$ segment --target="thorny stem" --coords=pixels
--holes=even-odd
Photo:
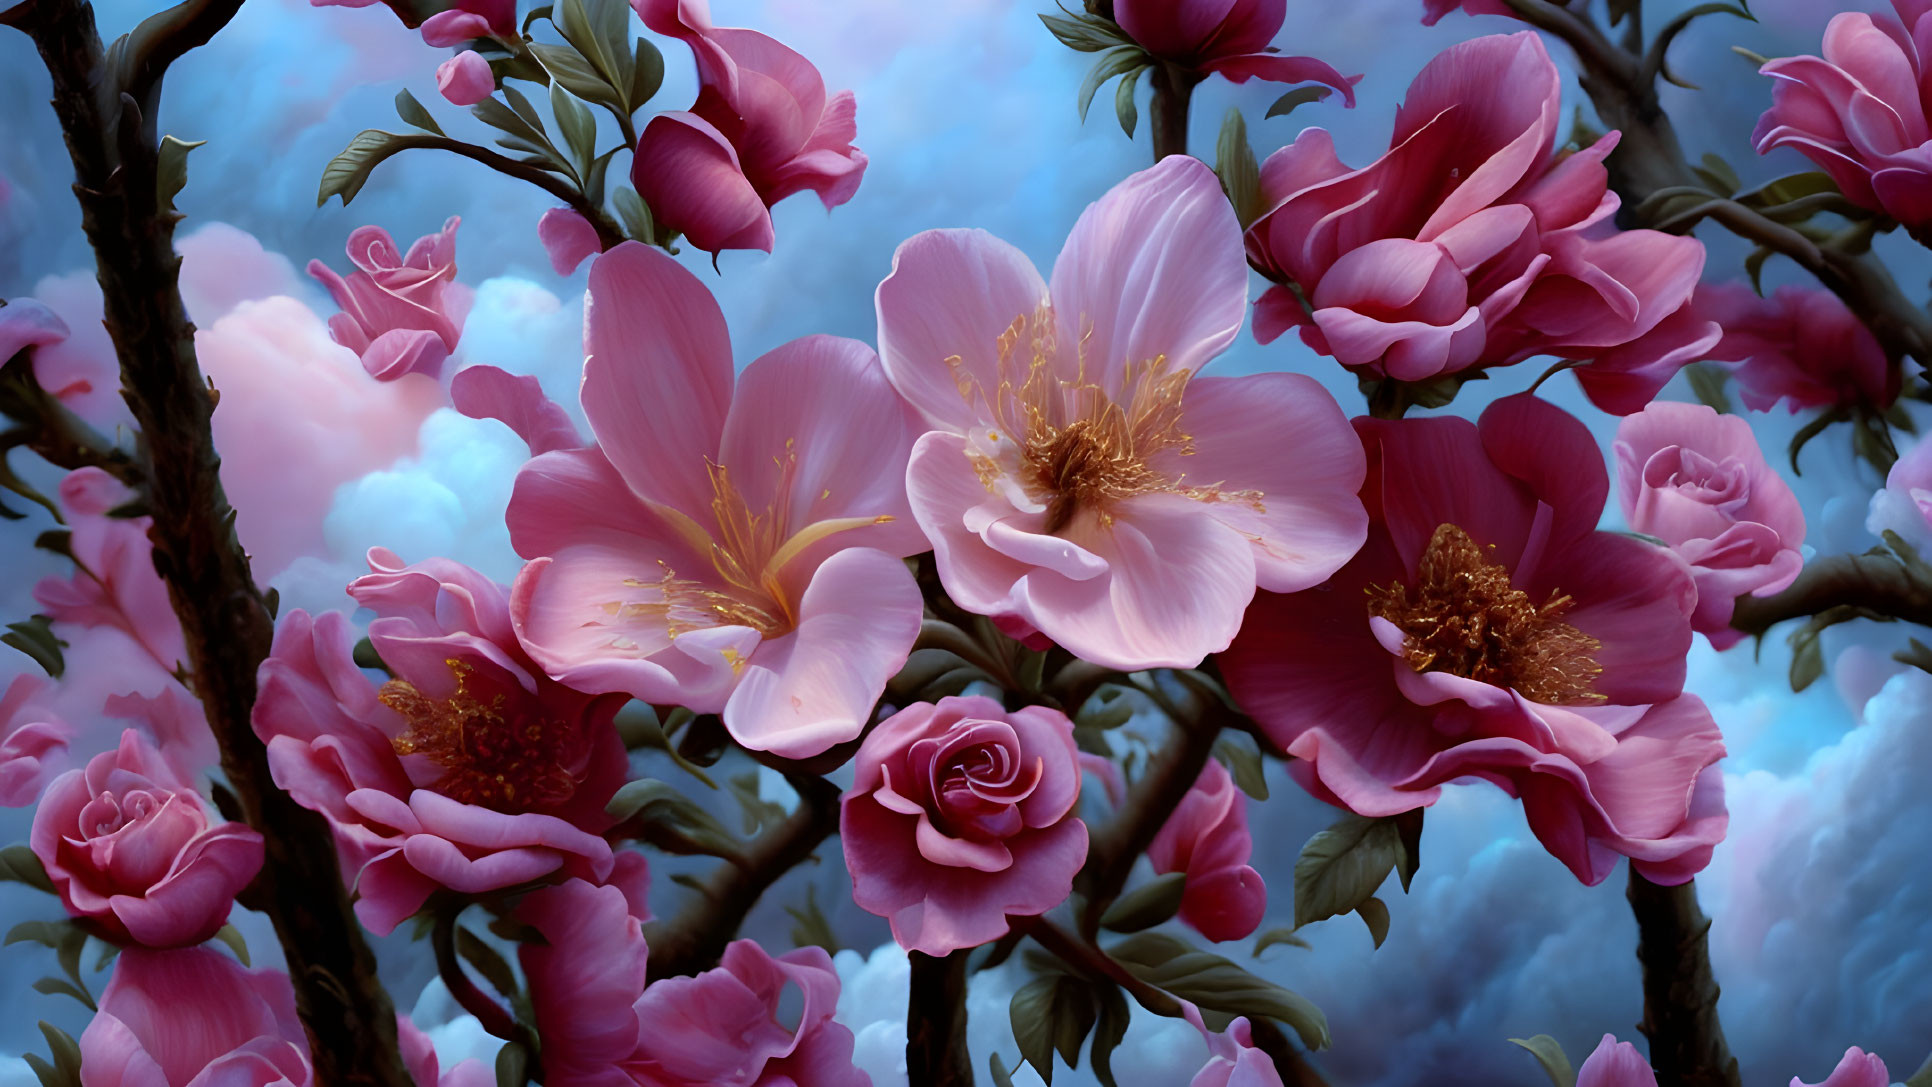
[[[463,903],[452,898],[434,903],[434,921],[431,936],[433,952],[440,976],[454,999],[491,1035],[522,1046],[529,1062],[526,1067],[529,1079],[538,1083],[543,1082],[543,1072],[538,1059],[536,1040],[529,1029],[472,982],[462,967],[455,945],[455,934]]]
[[[128,485],[139,487],[144,476],[130,453],[117,447],[44,389],[34,375],[29,352],[22,352],[0,369],[0,413],[22,426],[0,434],[0,449],[10,444],[21,444],[55,466],[70,471],[85,467],[98,467]]]
[[[915,951],[909,952],[910,988],[907,1010],[906,1066],[910,1082],[933,1087],[972,1087],[974,1080],[972,1061],[967,1042],[968,948],[944,956],[934,957]]]
[[[1646,880],[1633,866],[1629,874],[1628,898],[1639,923],[1638,958],[1643,969],[1644,1013],[1640,1028],[1650,1043],[1650,1059],[1661,1087],[1741,1087],[1738,1068],[1724,1037],[1717,1013],[1719,990],[1709,960],[1707,938],[1710,921],[1700,910],[1693,881],[1669,888]]]
[[[158,84],[168,62],[211,36],[235,11],[233,2],[189,0],[157,25],[147,23],[111,54],[104,48],[87,0],[26,0],[0,14],[0,20],[31,36],[52,79],[53,103],[76,174],[75,191],[103,293],[104,322],[120,362],[124,396],[141,433],[154,562],[181,622],[193,686],[221,752],[224,772],[246,818],[267,840],[263,866],[252,889],[275,925],[308,1039],[316,1081],[323,1086],[409,1087],[410,1079],[398,1055],[396,1016],[349,905],[328,825],[322,816],[298,805],[272,782],[264,745],[251,728],[257,669],[272,645],[273,623],[233,528],[234,516],[221,487],[210,424],[215,401],[195,359],[193,332],[180,296],[172,230],[179,216],[160,201],[155,111]],[[146,57],[132,76],[112,61],[125,56]]]
[[[1791,586],[1776,595],[1763,598],[1744,596],[1737,600],[1731,626],[1748,634],[1761,635],[1778,622],[1816,615],[1843,605],[1932,628],[1932,587],[1915,577],[1904,564],[1885,556],[1847,554],[1812,560]]]

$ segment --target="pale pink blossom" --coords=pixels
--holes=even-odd
[[[1631,1043],[1617,1041],[1611,1034],[1605,1034],[1597,1047],[1577,1070],[1576,1087],[1656,1087],[1655,1075],[1648,1063]]]
[[[1874,494],[1867,523],[1870,531],[1876,536],[1887,530],[1894,531],[1910,544],[1924,551],[1932,541],[1932,441],[1921,440],[1904,453],[1889,470],[1884,488]]]
[[[1123,31],[1151,55],[1201,74],[1217,73],[1236,83],[1253,78],[1279,83],[1315,82],[1342,92],[1349,107],[1354,105],[1353,85],[1362,77],[1345,77],[1328,64],[1310,57],[1279,55],[1270,44],[1281,29],[1287,10],[1286,0],[1115,0],[1114,17]]]
[[[1723,327],[1723,338],[1706,352],[1708,359],[1739,364],[1731,368],[1743,403],[1752,410],[1767,411],[1782,401],[1790,412],[1812,407],[1864,407],[1881,410],[1890,407],[1900,393],[1901,369],[1891,365],[1873,333],[1835,294],[1819,288],[1783,287],[1763,299],[1743,283],[1699,286],[1693,306],[1699,314]]]
[[[152,739],[174,778],[185,783],[194,783],[203,779],[219,762],[220,752],[199,701],[177,681],[171,679],[150,695],[139,690],[107,696],[101,708],[106,717],[136,724]]]
[[[854,96],[848,91],[828,96],[823,77],[806,58],[766,35],[753,30],[712,26],[706,0],[632,0],[633,7],[649,29],[687,43],[696,61],[701,93],[690,111],[659,114],[645,129],[633,160],[632,182],[658,219],[683,232],[697,248],[712,252],[727,248],[771,249],[773,237],[768,207],[806,189],[817,193],[827,210],[848,201],[859,186],[868,159],[851,144],[857,135]]]
[[[613,823],[604,806],[627,775],[627,763],[611,719],[622,700],[579,693],[547,677],[524,653],[513,634],[506,590],[464,566],[442,559],[407,565],[379,548],[369,554],[372,573],[349,585],[350,596],[379,615],[369,626],[369,640],[395,678],[378,688],[352,663],[352,632],[342,614],[292,612],[279,623],[271,656],[262,666],[253,727],[266,743],[276,783],[330,821],[343,871],[358,893],[356,913],[371,930],[384,935],[415,911],[438,886],[474,894],[552,876],[606,879],[613,871],[613,854],[602,835]]]
[[[592,224],[579,213],[569,208],[552,208],[545,212],[538,222],[538,236],[557,275],[571,275],[584,260],[594,256],[602,250],[602,242]]]
[[[1200,1032],[1210,1051],[1209,1060],[1190,1082],[1188,1087],[1283,1087],[1283,1083],[1272,1059],[1253,1044],[1251,1024],[1246,1017],[1235,1017],[1221,1033],[1208,1030],[1198,1007],[1191,1002],[1182,1001],[1182,1013],[1187,1022]]]
[[[1247,863],[1252,853],[1252,838],[1247,824],[1247,798],[1235,785],[1226,766],[1210,758],[1195,784],[1176,806],[1145,851],[1156,873],[1185,872],[1185,887],[1177,917],[1214,942],[1241,939],[1253,933],[1266,914],[1267,886],[1259,873]]]
[[[221,1087],[237,1083],[254,1087],[307,1087],[313,1080],[306,1037],[286,973],[270,969],[247,970],[222,953],[200,947],[163,951],[127,947],[116,957],[113,976],[99,998],[99,1010],[80,1037],[81,1087]]]
[[[170,676],[188,663],[185,641],[165,583],[155,569],[148,533],[152,518],[113,516],[112,511],[137,499],[133,491],[101,469],[88,467],[69,472],[57,491],[70,533],[68,544],[78,566],[70,578],[46,577],[34,586],[34,599],[52,620],[87,627],[107,627],[119,630],[142,648],[159,673]]]
[[[886,683],[908,656],[921,623],[921,594],[901,559],[928,547],[906,510],[905,465],[917,423],[891,387],[869,347],[823,335],[793,341],[752,362],[734,382],[729,337],[717,303],[691,273],[660,251],[629,241],[600,256],[590,271],[582,403],[597,445],[547,453],[522,468],[507,513],[512,543],[529,562],[516,581],[511,610],[528,653],[554,677],[586,691],[615,692],[722,716],[727,730],[744,746],[792,757],[812,756],[859,735]]]
[[[47,706],[53,684],[37,675],[23,674],[15,677],[0,697],[0,807],[25,807],[34,804],[44,784],[65,766],[73,730]]]
[[[31,298],[18,298],[0,303],[0,366],[22,351],[64,342],[70,334],[67,324],[51,309],[43,303]]]
[[[1779,58],[1765,64],[1760,71],[1774,79],[1773,101],[1754,129],[1753,140],[1760,155],[1778,147],[1793,147],[1830,175],[1841,192],[1855,204],[1889,215],[1917,234],[1932,224],[1932,131],[1927,118],[1927,91],[1932,88],[1925,35],[1932,33],[1932,8],[1920,0],[1893,0],[1897,17],[1848,10],[1836,15],[1825,29],[1822,54]]]
[[[1703,267],[1704,249],[1695,239],[1649,231],[1617,231],[1609,219],[1619,205],[1602,162],[1619,140],[1613,132],[1585,149],[1560,156],[1551,149],[1563,122],[1560,75],[1534,31],[1464,41],[1438,55],[1419,74],[1397,114],[1389,152],[1367,167],[1351,170],[1338,159],[1329,133],[1311,128],[1264,163],[1260,180],[1267,211],[1249,230],[1248,252],[1255,269],[1276,283],[1256,303],[1255,331],[1263,344],[1296,327],[1307,344],[1361,375],[1418,382],[1547,355],[1586,361],[1577,371],[1585,391],[1599,406],[1619,414],[1639,409],[1683,365],[1717,340],[1718,327],[1685,310]]]
[[[211,937],[227,919],[234,898],[259,870],[263,857],[263,836],[244,824],[213,821],[196,790],[176,778],[158,752],[136,731],[126,730],[117,749],[95,756],[85,768],[68,771],[49,785],[36,810],[29,842],[70,913],[91,920],[109,933],[150,947],[165,948],[199,943]]]
[[[1239,227],[1213,173],[1196,159],[1173,156],[1119,184],[1081,216],[1046,281],[1019,250],[979,230],[931,230],[902,243],[877,297],[882,355],[891,381],[926,417],[929,430],[914,449],[907,482],[915,517],[932,542],[941,579],[954,602],[1012,628],[1034,629],[1086,660],[1122,670],[1193,665],[1229,644],[1257,587],[1288,592],[1321,583],[1354,553],[1364,536],[1365,515],[1356,494],[1365,470],[1361,449],[1333,398],[1310,378],[1280,373],[1224,378],[1195,378],[1238,334],[1248,293]]]
[[[447,339],[433,340],[426,330],[409,329],[406,339],[394,331],[387,333],[393,340],[372,345],[364,357],[365,366],[377,377],[413,372],[427,372],[433,376],[454,345]],[[465,107],[471,106],[489,97],[496,89],[494,73],[482,55],[472,50],[463,50],[441,63],[435,72],[438,92],[452,104]],[[439,353],[436,349],[436,342],[441,342],[444,349]]]
[[[1594,885],[1608,875],[1620,854],[1657,883],[1681,883],[1703,867],[1727,825],[1716,763],[1725,747],[1704,703],[1682,692],[1696,593],[1690,568],[1670,550],[1629,536],[1595,530],[1610,486],[1601,455],[1584,425],[1553,406],[1521,394],[1492,404],[1477,424],[1451,417],[1355,421],[1373,466],[1365,487],[1375,517],[1362,552],[1321,589],[1257,598],[1235,645],[1218,659],[1232,692],[1273,741],[1294,757],[1290,772],[1316,796],[1366,816],[1388,816],[1433,804],[1447,782],[1480,776],[1522,799],[1531,830],[1580,880]]]
[[[1743,636],[1729,625],[1735,601],[1743,595],[1770,596],[1791,585],[1802,568],[1805,524],[1802,508],[1788,486],[1765,461],[1749,422],[1734,415],[1721,415],[1707,406],[1659,401],[1621,421],[1615,444],[1619,504],[1632,530],[1661,539],[1691,566],[1699,596],[1691,624],[1718,649],[1730,648]]]
[[[380,380],[393,380],[414,372],[437,376],[449,354],[455,350],[471,300],[470,290],[456,283],[455,246],[459,218],[451,216],[440,232],[420,238],[404,254],[387,231],[370,225],[351,233],[346,249],[355,270],[344,278],[317,259],[310,262],[307,271],[327,288],[342,312],[328,319],[334,340],[358,354],[367,372]],[[439,89],[456,104],[469,105],[488,95],[495,84],[483,57],[467,51],[452,58],[437,70]]]
[[[1816,1085],[1807,1085],[1798,1077],[1793,1077],[1788,1087],[1889,1087],[1891,1080],[1887,1066],[1880,1058],[1855,1046],[1848,1049],[1827,1079]]]
[[[937,956],[997,939],[1008,931],[1007,915],[1037,916],[1064,902],[1087,852],[1088,830],[1074,814],[1082,780],[1070,721],[1060,712],[1036,705],[1009,713],[989,697],[967,696],[908,706],[869,732],[857,753],[853,786],[842,797],[840,832],[857,905],[889,920],[895,939],[905,948]]]

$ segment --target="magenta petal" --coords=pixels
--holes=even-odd
[[[602,242],[592,224],[579,213],[569,208],[551,208],[539,218],[538,236],[557,275],[571,275],[584,260],[597,255],[602,249]]]
[[[1632,1044],[1618,1041],[1611,1034],[1605,1034],[1596,1048],[1577,1071],[1576,1087],[1656,1087],[1656,1079],[1648,1063]]]
[[[458,371],[449,384],[452,405],[465,416],[478,419],[495,419],[509,426],[527,445],[532,458],[557,449],[579,449],[583,442],[567,412],[544,393],[537,378],[529,375],[516,375],[487,364],[475,364]]]
[[[1345,106],[1355,106],[1354,86],[1363,76],[1344,76],[1330,65],[1316,58],[1259,53],[1221,58],[1212,63],[1209,69],[1236,83],[1254,79],[1282,84],[1317,83],[1341,91]]]
[[[664,113],[650,120],[639,142],[632,168],[633,184],[657,217],[666,224],[684,233],[696,248],[715,253],[725,249],[753,249],[770,252],[775,238],[766,204],[744,174],[732,144],[707,121],[691,113]]]

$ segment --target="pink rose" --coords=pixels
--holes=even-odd
[[[1881,1059],[1855,1046],[1848,1049],[1826,1080],[1816,1085],[1805,1085],[1797,1076],[1792,1078],[1789,1087],[1889,1087],[1891,1080],[1887,1067]]]
[[[1702,405],[1656,402],[1622,420],[1615,445],[1619,502],[1631,529],[1663,540],[1691,566],[1699,597],[1691,625],[1719,649],[1729,648],[1743,636],[1729,626],[1735,600],[1742,595],[1769,596],[1789,586],[1800,572],[1805,525],[1801,505],[1778,474],[1765,462],[1749,422]]]
[[[701,93],[689,112],[659,114],[645,129],[633,160],[632,183],[659,219],[683,232],[697,248],[714,253],[724,248],[770,250],[774,241],[768,207],[805,189],[817,193],[828,210],[849,201],[859,185],[868,159],[851,144],[856,137],[855,99],[849,90],[829,97],[821,74],[806,58],[766,35],[753,30],[712,26],[705,0],[632,0],[632,5],[649,29],[687,43],[696,61]]]
[[[45,697],[52,693],[53,685],[39,676],[24,674],[14,677],[0,698],[0,807],[25,807],[34,804],[44,783],[66,763],[72,729],[49,709]]]
[[[218,1087],[240,1083],[255,1087],[306,1087],[313,1080],[307,1041],[286,974],[270,969],[246,970],[225,955],[202,947],[160,952],[128,947],[116,959],[113,976],[100,997],[99,1009],[79,1039],[82,1087]]]
[[[602,834],[612,823],[603,808],[628,773],[623,747],[611,721],[622,700],[579,693],[547,677],[526,655],[513,635],[506,590],[464,566],[441,559],[404,566],[394,555],[377,548],[370,553],[371,574],[350,584],[349,594],[379,615],[369,627],[370,642],[395,677],[377,689],[351,661],[352,632],[343,614],[292,612],[279,624],[271,656],[262,666],[253,727],[265,741],[276,783],[330,820],[345,876],[358,890],[357,914],[372,931],[386,935],[440,886],[471,895],[555,875],[603,880],[612,873],[613,855]]]
[[[1088,849],[1087,827],[1073,815],[1082,779],[1070,721],[1058,711],[1035,706],[1008,713],[993,699],[971,695],[915,704],[891,716],[868,734],[857,754],[853,787],[842,796],[840,831],[857,905],[889,920],[896,940],[905,948],[936,956],[988,942],[1008,932],[1007,915],[1041,915],[1065,900]]]
[[[1151,55],[1203,74],[1218,73],[1237,83],[1253,78],[1280,83],[1317,82],[1341,91],[1349,107],[1354,105],[1353,85],[1362,77],[1345,77],[1326,63],[1307,57],[1287,57],[1274,53],[1271,42],[1281,29],[1286,12],[1286,0],[1114,0],[1114,17],[1123,31]]]
[[[931,230],[902,243],[877,294],[881,353],[892,382],[926,417],[928,429],[913,451],[907,482],[914,515],[932,542],[941,579],[953,601],[1012,630],[1037,630],[1082,658],[1111,668],[1190,667],[1229,644],[1257,587],[1286,592],[1319,584],[1359,548],[1366,522],[1357,493],[1364,470],[1361,449],[1333,398],[1310,378],[1282,373],[1203,379],[1193,375],[1234,343],[1248,293],[1236,219],[1211,170],[1191,157],[1173,156],[1121,183],[1082,214],[1046,281],[1019,250],[979,230]]]
[[[196,944],[210,938],[228,918],[234,897],[252,880],[263,862],[262,835],[241,823],[213,823],[197,792],[175,779],[151,744],[136,731],[125,730],[117,749],[93,757],[84,769],[71,770],[50,784],[35,814],[29,842],[70,913],[97,923],[110,933],[156,949]]]
[[[1793,147],[1830,175],[1842,193],[1855,204],[1891,216],[1917,235],[1932,223],[1932,128],[1928,128],[1926,105],[1928,78],[1921,43],[1932,30],[1932,9],[1918,0],[1893,0],[1899,18],[1849,11],[1834,16],[1824,33],[1822,56],[1781,57],[1765,64],[1760,72],[1774,78],[1773,103],[1760,119],[1752,136],[1760,155],[1779,147]]]
[[[905,662],[920,628],[923,601],[902,559],[929,546],[906,511],[905,470],[917,420],[893,390],[872,351],[858,342],[820,335],[782,345],[734,375],[729,335],[717,303],[692,274],[661,251],[629,241],[598,257],[589,274],[582,401],[597,444],[587,449],[554,451],[529,462],[519,474],[507,514],[512,543],[530,562],[516,580],[511,613],[529,654],[561,683],[719,714],[738,743],[791,758],[809,757],[859,735],[887,681]]]
[[[1295,757],[1292,772],[1315,796],[1367,816],[1387,816],[1433,804],[1446,782],[1481,776],[1522,799],[1530,826],[1549,850],[1587,884],[1602,881],[1621,853],[1657,883],[1682,883],[1706,863],[1726,824],[1716,763],[1723,741],[1702,702],[1682,692],[1696,596],[1691,570],[1667,548],[1597,529],[1609,486],[1601,455],[1583,424],[1545,402],[1520,394],[1490,405],[1477,425],[1456,417],[1355,421],[1373,466],[1363,490],[1374,520],[1361,553],[1320,589],[1257,598],[1233,647],[1219,659],[1232,693],[1274,741]]]
[[[342,311],[327,321],[335,341],[358,354],[367,373],[386,382],[417,371],[435,377],[458,342],[471,299],[469,290],[455,283],[455,238],[460,219],[452,216],[439,233],[420,238],[403,255],[387,230],[367,225],[352,232],[346,249],[356,270],[345,278],[314,259],[306,271],[325,286]],[[487,63],[478,55],[466,61],[461,53],[438,69],[438,83],[447,96],[453,88],[474,103],[489,92],[470,97],[481,79],[489,79]]]
[[[462,50],[439,65],[436,71],[437,90],[452,104],[468,107],[488,98],[496,89],[494,73],[482,55],[472,50]],[[439,356],[428,335],[416,332],[408,338],[406,346],[385,347],[378,366],[369,371],[380,378],[412,372],[427,372],[433,376],[454,345],[447,339],[440,339],[445,349]],[[365,356],[365,366],[369,365],[369,358]]]
[[[1282,1087],[1283,1083],[1272,1058],[1254,1046],[1250,1023],[1246,1017],[1235,1018],[1221,1034],[1209,1032],[1199,1020],[1199,1012],[1189,1005],[1190,1020],[1202,1033],[1209,1045],[1211,1055],[1208,1061],[1190,1082],[1188,1087]]]
[[[1577,1071],[1576,1087],[1657,1087],[1654,1073],[1646,1060],[1631,1043],[1617,1041],[1611,1034],[1605,1034],[1596,1048]]]
[[[160,675],[170,676],[187,662],[186,645],[165,584],[153,565],[149,517],[114,517],[109,511],[135,499],[135,493],[101,469],[89,467],[70,472],[59,485],[58,496],[70,530],[69,546],[79,566],[70,578],[46,577],[34,586],[34,598],[53,620],[89,627],[110,627],[126,634],[145,651]]]
[[[1617,232],[1609,220],[1618,205],[1602,162],[1618,140],[1614,132],[1586,149],[1558,158],[1551,149],[1561,121],[1561,77],[1534,31],[1465,41],[1435,57],[1418,76],[1397,116],[1390,151],[1368,167],[1352,171],[1338,160],[1329,133],[1312,128],[1267,160],[1260,179],[1268,211],[1248,231],[1248,256],[1256,269],[1277,283],[1256,302],[1255,336],[1266,344],[1291,327],[1312,347],[1361,374],[1416,382],[1550,354],[1589,361],[1578,374],[1593,401],[1618,414],[1638,409],[1683,365],[1718,338],[1717,326],[1682,313],[1703,267],[1703,247],[1693,239],[1646,231]]]
[[[1213,942],[1242,939],[1252,933],[1266,914],[1267,886],[1258,872],[1247,864],[1252,852],[1252,839],[1248,828],[1245,796],[1237,789],[1226,766],[1211,759],[1193,787],[1181,800],[1148,847],[1147,855],[1156,873],[1185,872],[1187,878],[1178,917]]]
[[[1890,365],[1875,336],[1834,293],[1818,288],[1784,287],[1763,299],[1743,283],[1699,286],[1693,306],[1700,315],[1723,326],[1723,338],[1705,354],[1713,360],[1741,363],[1732,368],[1744,404],[1753,410],[1766,411],[1782,400],[1792,413],[1801,408],[1863,405],[1881,411],[1891,406],[1900,393],[1900,370]]]

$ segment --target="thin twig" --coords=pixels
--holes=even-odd
[[[597,232],[602,248],[609,249],[626,239],[623,232],[604,210],[590,203],[581,191],[558,175],[530,164],[524,163],[493,151],[444,136],[412,133],[394,136],[390,144],[397,149],[426,148],[443,150],[481,163],[502,174],[534,185],[557,198],[586,219]]]
[[[1184,1012],[1180,1001],[1167,992],[1140,979],[1110,956],[1092,940],[1080,937],[1043,917],[1018,918],[1010,918],[1016,929],[1023,931],[1045,950],[1091,976],[1112,981],[1150,1012],[1172,1018],[1181,1018]]]
[[[529,1029],[472,981],[462,967],[455,944],[457,924],[464,905],[460,900],[450,897],[433,903],[432,949],[440,976],[452,996],[463,1009],[471,1014],[488,1033],[498,1038],[521,1045],[527,1054],[526,1075],[539,1084],[544,1081],[535,1038]]]

